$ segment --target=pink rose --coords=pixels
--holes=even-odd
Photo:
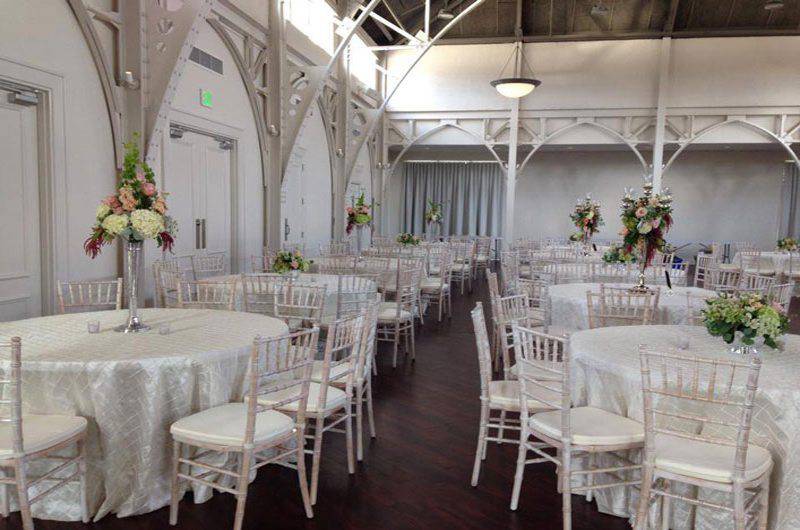
[[[661,222],[660,218],[657,218],[653,220],[652,219],[651,224],[654,229],[659,227]]]
[[[140,171],[136,173],[136,179],[140,181],[141,182],[145,182],[145,180],[146,180],[144,175],[143,172]]]
[[[629,231],[630,230],[626,227],[624,227],[619,231],[619,235],[624,237],[624,236],[628,235]]]
[[[142,190],[145,195],[150,197],[153,196],[156,192],[156,186],[152,183],[148,182],[144,182],[142,185]]]
[[[641,218],[645,216],[647,213],[647,209],[644,207],[640,207],[636,210],[635,215],[637,218]]]

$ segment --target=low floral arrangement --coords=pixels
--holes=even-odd
[[[759,293],[736,296],[728,296],[724,294],[717,298],[706,300],[707,308],[702,311],[705,325],[710,334],[714,336],[720,336],[728,344],[733,343],[738,336],[743,344],[752,346],[757,338],[763,338],[765,345],[772,348],[778,348],[777,340],[788,330],[789,320],[778,304],[772,303]]]
[[[295,271],[300,272],[307,272],[314,261],[305,259],[299,251],[279,251],[274,260],[272,267],[273,272],[282,274]]]
[[[443,206],[441,203],[437,203],[432,200],[428,200],[428,208],[425,214],[425,219],[427,224],[440,223],[442,222],[443,216],[442,210]]]
[[[404,246],[416,246],[420,244],[421,240],[420,238],[409,233],[402,233],[397,236],[396,241],[400,244]]]
[[[637,258],[644,267],[650,264],[656,252],[664,252],[665,246],[664,234],[668,231],[673,222],[672,215],[672,197],[667,188],[662,193],[652,194],[652,184],[647,183],[644,187],[644,195],[634,199],[632,189],[626,189],[621,206],[621,218],[623,227],[619,233],[623,238],[624,246],[627,253],[637,252]]]
[[[584,243],[588,243],[593,235],[599,231],[599,227],[604,225],[600,209],[600,205],[598,201],[594,201],[587,194],[586,198],[577,202],[574,211],[570,216],[573,223],[579,231],[570,237],[570,241],[579,241]]]
[[[365,197],[363,192],[356,201],[354,205],[346,208],[347,218],[347,225],[346,230],[347,234],[351,233],[354,227],[357,227],[369,225],[372,220],[372,217],[370,211],[370,206],[366,204]]]
[[[96,222],[92,229],[92,233],[83,244],[86,254],[94,258],[101,253],[102,246],[113,242],[114,238],[119,237],[127,241],[138,242],[153,238],[162,250],[171,252],[174,244],[174,237],[177,232],[177,223],[167,215],[166,194],[157,190],[152,169],[145,162],[140,160],[140,152],[135,139],[139,136],[134,134],[134,140],[125,144],[125,154],[122,171],[120,175],[120,186],[116,193],[105,198],[97,209]]]
[[[636,256],[632,253],[626,251],[624,246],[614,244],[603,254],[602,259],[605,263],[632,263],[636,262]]]
[[[791,237],[787,237],[778,240],[776,247],[778,250],[792,252],[796,251],[800,248],[796,239]]]

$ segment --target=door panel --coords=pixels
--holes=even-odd
[[[225,252],[229,257],[231,248],[230,207],[230,183],[231,161],[230,150],[222,149],[217,141],[209,138],[210,142],[205,147],[204,153],[205,159],[205,213],[203,217],[205,221],[205,248],[208,253]]]
[[[0,240],[3,246],[0,255],[0,322],[37,316],[41,316],[41,273],[39,229],[39,179],[37,161],[36,107],[8,103],[9,92],[0,90],[0,128],[3,132],[3,140],[0,144],[0,160],[2,164],[0,176]]]
[[[184,138],[171,138],[165,162],[164,190],[169,193],[167,202],[169,209],[169,214],[176,220],[178,227],[178,231],[175,241],[174,251],[176,255],[185,255],[195,253],[195,220],[197,216],[195,209],[195,201],[196,189],[194,175],[198,175],[197,151],[194,141],[185,135]]]

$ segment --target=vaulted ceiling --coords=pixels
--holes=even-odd
[[[543,41],[576,40],[676,37],[775,35],[800,35],[800,0],[485,0],[483,4],[467,16],[448,33],[445,42],[505,42],[514,40],[518,16],[524,41]],[[423,0],[383,0],[375,12],[413,35],[423,27],[425,13]],[[431,15],[433,32],[447,23],[446,13],[457,13],[474,0],[433,0]],[[375,41],[380,45],[406,43],[405,39],[372,20],[368,20],[364,26]],[[437,16],[443,9],[445,16]]]

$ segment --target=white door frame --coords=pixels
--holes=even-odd
[[[64,77],[60,74],[0,56],[0,78],[36,90],[41,99],[37,107],[37,135],[38,145],[39,201],[41,264],[42,314],[54,314],[56,307],[56,285],[59,280],[66,280],[69,276],[67,257],[68,240],[66,166],[65,100]]]
[[[238,153],[241,138],[244,133],[242,129],[175,109],[171,109],[168,123],[185,127],[188,131],[207,136],[218,137],[232,141],[231,158],[230,192],[231,202],[230,206],[231,218],[230,234],[231,248],[230,261],[231,273],[243,272],[247,267],[246,245],[238,239],[245,234],[246,222],[246,199],[242,176],[245,170],[243,158]],[[164,151],[169,145],[169,127],[165,127],[161,144],[162,150],[158,174],[160,180],[159,185],[164,186]]]

